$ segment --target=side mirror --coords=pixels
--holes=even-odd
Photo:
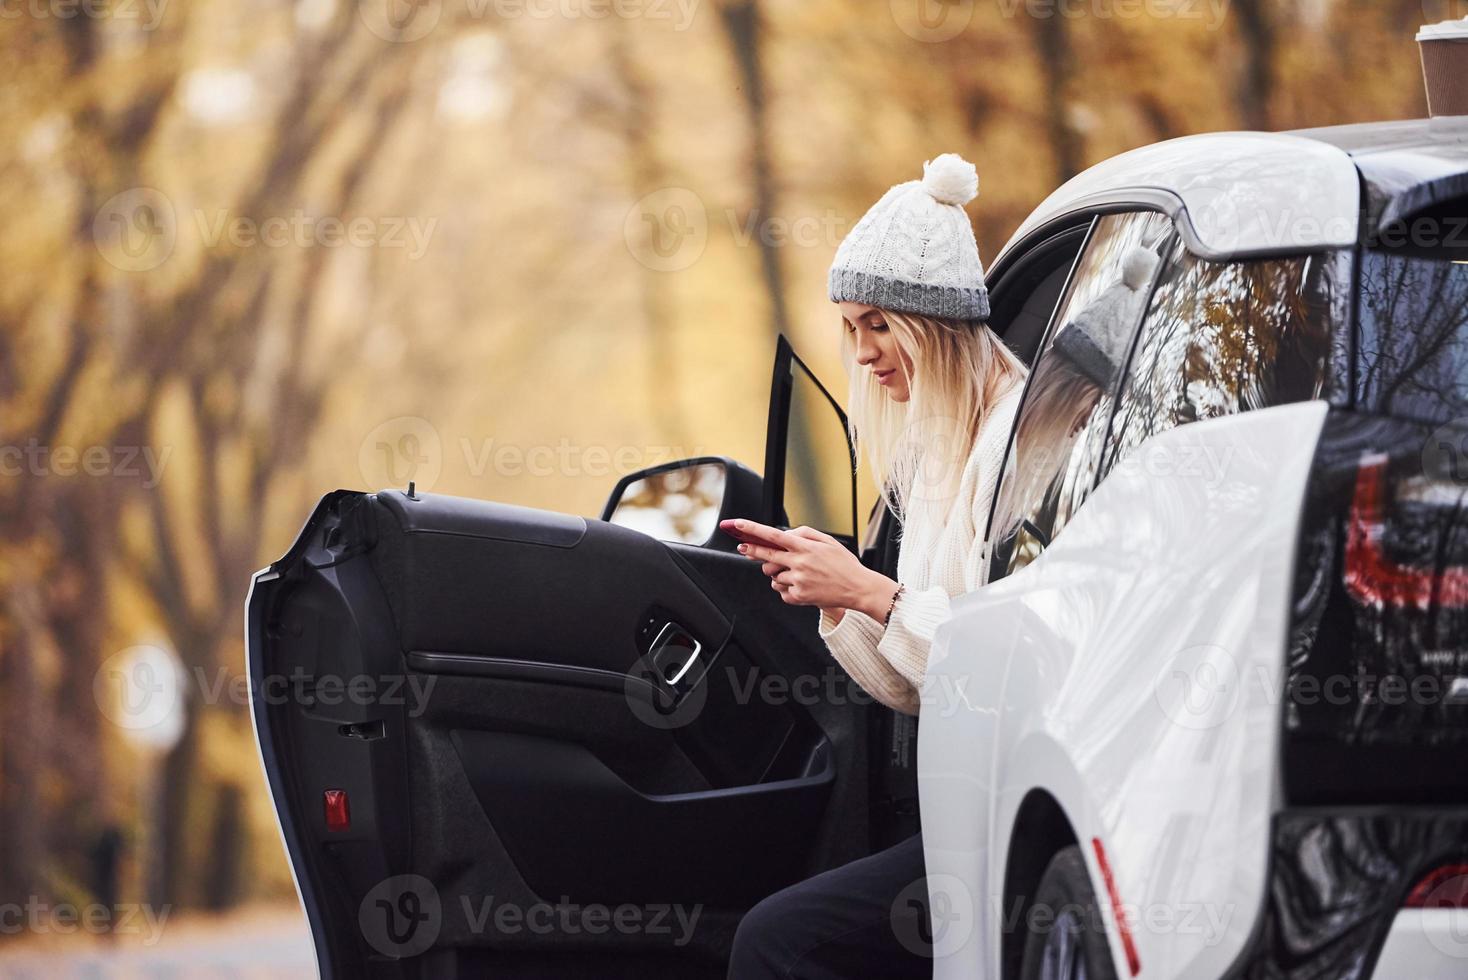
[[[763,492],[761,476],[729,457],[706,456],[669,463],[631,473],[619,480],[603,509],[602,520],[646,533],[661,540],[734,551],[737,543],[718,530],[718,521],[730,517],[750,517],[759,513]]]

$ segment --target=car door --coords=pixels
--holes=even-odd
[[[600,519],[398,488],[372,493],[338,490],[323,497],[286,555],[253,578],[246,614],[247,657],[257,741],[324,977],[721,976],[736,921],[758,899],[802,877],[862,856],[916,829],[911,751],[889,752],[896,715],[868,697],[833,662],[818,635],[815,608],[787,606],[723,533],[690,531],[685,517],[753,516],[779,525],[808,514],[856,548],[855,487],[844,415],[782,337],[777,346],[764,479],[732,459],[711,457],[628,476]],[[626,525],[658,514],[659,498],[682,517],[653,534]],[[868,534],[864,560],[879,565],[896,556],[882,534]]]

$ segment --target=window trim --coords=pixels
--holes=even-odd
[[[1130,377],[1130,370],[1150,315],[1156,292],[1160,286],[1167,269],[1160,263],[1157,272],[1149,286],[1147,296],[1142,306],[1142,311],[1126,349],[1126,353],[1110,394],[1111,404],[1103,436],[1100,464],[1088,492],[1088,497],[1096,492],[1101,482],[1114,466],[1116,461],[1117,446],[1112,443],[1113,428],[1123,388]],[[1191,254],[1186,241],[1174,228],[1161,244],[1163,248],[1161,255],[1170,257],[1179,244]]]
[[[1016,439],[1017,427],[1027,404],[1033,379],[1055,333],[1062,302],[1069,294],[1080,263],[1092,241],[1102,218],[1118,214],[1127,215],[1161,214],[1168,221],[1167,230],[1157,245],[1168,255],[1182,236],[1175,219],[1164,210],[1153,206],[1138,205],[1124,208],[1113,207],[1093,212],[1085,238],[1076,254],[1040,342],[1034,362],[1030,366],[1000,464],[999,476],[984,525],[984,542],[990,542],[1000,493]],[[1153,277],[1139,315],[1126,346],[1126,352],[1108,395],[1110,402],[1102,440],[1100,465],[1087,490],[1087,498],[1093,494],[1110,468],[1106,454],[1121,388],[1128,377],[1132,359],[1161,277],[1159,265],[1159,274]],[[991,571],[985,581],[995,581]],[[994,555],[990,553],[986,559],[992,563]]]
[[[1028,366],[1019,402],[1005,444],[1005,450],[1001,458],[993,495],[989,503],[989,512],[984,523],[983,542],[990,542],[992,533],[992,524],[1011,453],[1013,449],[1018,424],[1028,400],[1036,365],[1043,356],[1052,333],[1061,301],[1069,292],[1081,260],[1094,237],[1101,215],[1093,213],[1081,244],[1072,260],[1066,278],[1041,338],[1034,362]],[[993,561],[991,553],[987,559]]]

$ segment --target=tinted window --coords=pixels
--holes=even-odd
[[[1188,422],[1322,396],[1335,324],[1343,321],[1344,284],[1349,270],[1349,253],[1225,263],[1208,262],[1191,256],[1178,241],[1154,292],[1112,428],[1112,461],[1131,451],[1150,436]]]
[[[992,526],[995,545],[990,578],[997,578],[1027,564],[1058,534],[1093,486],[1111,408],[1111,397],[1159,262],[1156,246],[1171,230],[1166,217],[1150,213],[1106,216],[1098,219],[1052,320],[1050,334],[1028,382],[998,495]]]
[[[853,462],[844,419],[827,393],[801,361],[791,359],[791,396],[786,445],[784,507],[791,526],[804,525],[856,539],[856,513],[853,492]]]
[[[1445,423],[1468,415],[1468,263],[1468,256],[1422,255],[1366,249],[1362,257],[1359,316],[1358,392],[1362,406],[1381,413]]]

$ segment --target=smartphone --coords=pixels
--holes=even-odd
[[[752,531],[742,530],[735,526],[734,520],[727,519],[720,522],[720,529],[736,540],[742,542],[780,550],[786,550],[783,545]]]

